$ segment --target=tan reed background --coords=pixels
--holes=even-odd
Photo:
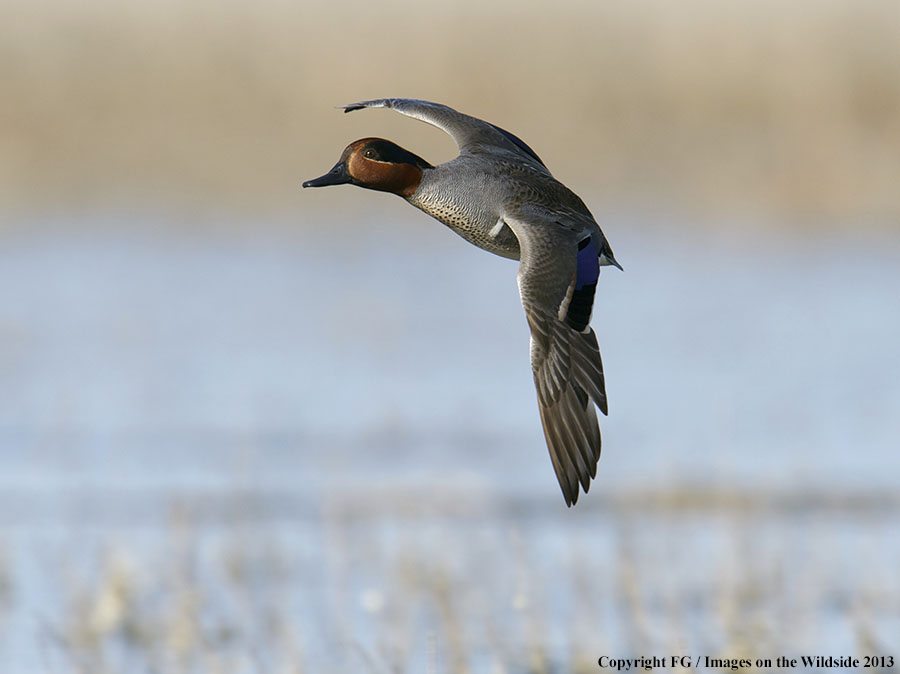
[[[0,9],[0,213],[7,222],[25,213],[142,209],[247,215],[293,212],[318,200],[298,196],[299,182],[328,169],[345,143],[361,135],[385,135],[436,161],[450,157],[454,146],[436,131],[382,111],[344,117],[331,107],[373,96],[412,96],[444,102],[510,129],[531,143],[556,174],[579,191],[620,208],[658,209],[709,222],[757,221],[843,228],[896,227],[900,209],[900,4],[890,1],[825,0],[716,2],[507,2],[294,2],[270,0],[255,3],[66,1],[31,3],[4,0]],[[360,196],[346,193],[349,204],[361,204]]]

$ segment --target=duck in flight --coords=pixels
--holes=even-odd
[[[517,277],[521,300],[531,332],[531,361],[543,428],[553,466],[567,505],[577,503],[580,486],[587,494],[601,451],[601,437],[595,407],[607,415],[605,381],[597,339],[589,324],[600,267],[611,265],[621,269],[604,235],[583,201],[553,176],[535,152],[518,137],[494,125],[436,103],[412,99],[394,98],[365,101],[342,107],[345,113],[366,108],[387,108],[438,127],[450,135],[459,147],[459,156],[437,167],[387,139],[363,138],[348,145],[333,168],[323,176],[303,183],[303,188],[347,184],[394,193],[441,222],[469,242],[492,253],[520,261]]]

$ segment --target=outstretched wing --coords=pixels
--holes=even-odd
[[[487,122],[461,113],[445,105],[415,99],[397,98],[387,98],[365,101],[343,106],[345,113],[365,108],[387,108],[433,125],[443,130],[453,138],[461,152],[469,152],[481,147],[502,148],[516,153],[546,169],[544,163],[532,149],[515,135]]]
[[[607,405],[603,368],[596,336],[588,325],[599,268],[598,249],[590,234],[529,213],[527,220],[517,217],[504,218],[519,240],[521,253],[518,281],[521,299],[531,331],[531,360],[543,427],[552,462],[567,505],[574,505],[579,495],[579,485],[587,494],[601,451],[601,438],[595,407],[607,414]]]

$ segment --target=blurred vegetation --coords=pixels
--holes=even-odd
[[[562,180],[603,203],[661,209],[712,220],[762,219],[846,226],[895,225],[900,215],[900,5],[894,1],[814,0],[720,3],[709,0],[628,3],[564,1],[553,3],[483,2],[415,3],[409,1],[320,3],[271,0],[259,3],[172,2],[124,3],[111,1],[27,3],[7,0],[0,9],[0,214],[144,208],[165,212],[297,213],[299,182],[327,170],[347,141],[366,135],[386,135],[437,162],[452,157],[453,145],[437,131],[380,111],[344,118],[333,106],[371,97],[410,96],[440,101],[504,126],[528,140]],[[303,208],[325,206],[324,197],[304,195]],[[350,204],[362,204],[358,195],[344,194]]]
[[[41,566],[63,589],[63,603],[41,628],[44,655],[51,671],[94,672],[394,672],[542,674],[596,672],[598,656],[628,657],[677,654],[752,659],[832,649],[857,655],[889,653],[885,636],[897,619],[896,547],[874,542],[892,529],[896,508],[836,517],[821,509],[818,498],[786,511],[777,499],[758,510],[711,498],[707,507],[680,507],[677,493],[664,496],[667,506],[657,508],[657,495],[607,499],[588,513],[574,510],[566,523],[548,520],[544,503],[536,517],[528,514],[529,503],[493,501],[473,492],[440,491],[434,502],[409,492],[329,497],[311,521],[281,505],[277,522],[244,513],[237,521],[194,522],[176,507],[170,531],[155,533],[149,550],[114,544]]]

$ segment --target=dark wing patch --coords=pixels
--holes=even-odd
[[[597,249],[590,236],[579,243],[577,257],[577,265],[571,297],[566,311],[565,320],[570,327],[581,332],[586,329],[590,321],[594,296],[599,273],[599,258]]]
[[[513,134],[495,125],[491,124],[490,125],[526,154],[538,162],[542,167],[547,168],[543,161],[539,157],[525,142]]]

